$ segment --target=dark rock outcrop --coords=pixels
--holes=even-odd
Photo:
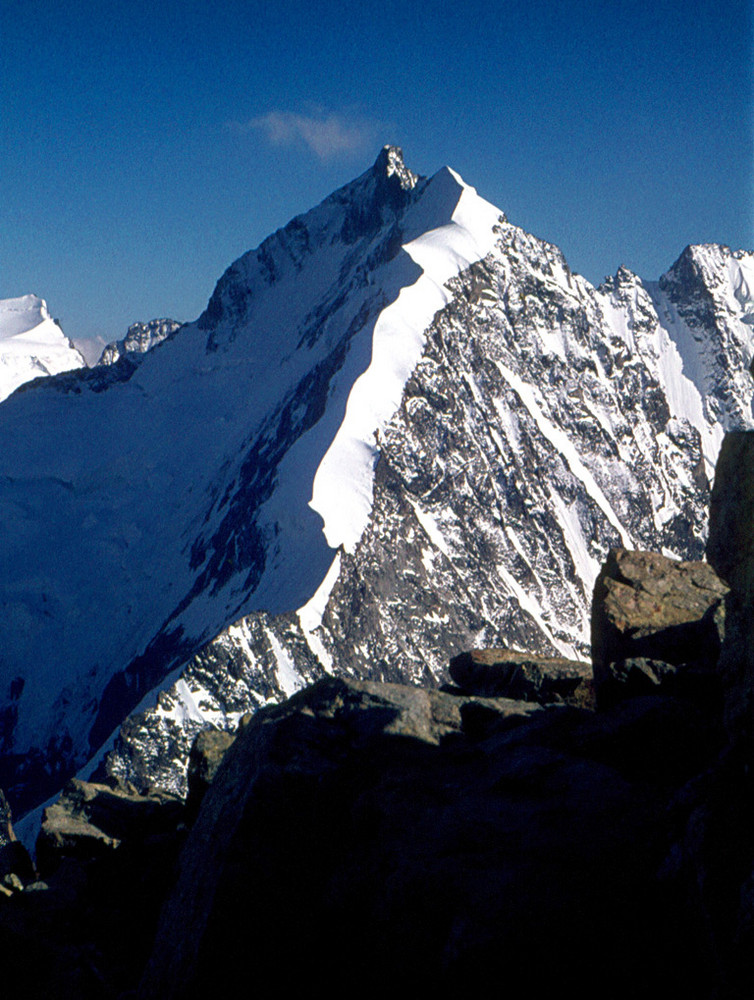
[[[71,778],[56,802],[45,809],[36,848],[38,863],[43,874],[54,872],[63,859],[72,857],[84,860],[92,860],[114,851],[123,843],[145,845],[161,838],[173,838],[184,816],[184,805],[179,799],[166,793],[154,792],[149,795],[141,795],[128,788],[88,782]]]
[[[462,693],[488,697],[499,696],[544,704],[569,704],[584,708],[593,707],[593,672],[590,664],[560,657],[537,657],[520,651],[503,648],[477,649],[462,653],[450,660],[449,674]]]
[[[752,615],[754,611],[754,432],[733,432],[725,437],[718,462],[710,509],[710,532],[706,556],[718,573],[731,586],[731,590],[726,599],[726,635],[720,661],[720,669],[725,695],[725,723],[732,738],[754,739],[754,641],[752,637]]]
[[[545,996],[575,989],[586,999],[684,996],[685,1000],[748,1000],[754,971],[754,754],[744,726],[721,728],[717,689],[732,675],[716,672],[725,588],[706,564],[677,563],[651,553],[614,551],[600,574],[594,598],[595,675],[600,683],[598,706],[587,664],[504,649],[472,650],[453,659],[450,672],[456,686],[441,690],[329,677],[243,719],[236,735],[211,730],[198,735],[190,753],[187,805],[168,795],[73,780],[45,815],[37,859],[45,882],[26,882],[15,870],[0,879],[0,952],[12,977],[41,957],[44,966],[34,985],[48,995],[90,1000],[116,996],[185,1000],[236,991],[239,954],[251,967],[272,968],[277,992],[294,994],[322,981],[334,995],[368,986],[373,992],[483,995],[496,975],[506,991]],[[734,640],[740,643],[753,590],[745,564],[733,572]],[[725,696],[742,714],[738,675]],[[722,658],[738,655],[726,630]]]
[[[134,363],[138,362],[145,353],[172,335],[180,328],[181,324],[171,319],[154,319],[147,322],[136,322],[129,327],[124,338],[110,343],[104,348],[97,363],[98,366],[112,366],[122,359],[127,358]]]
[[[620,550],[611,550],[595,584],[592,609],[592,658],[598,702],[604,706],[637,694],[649,694],[661,690],[693,696],[707,704],[719,697],[716,669],[724,627],[723,599],[728,589],[709,565],[701,562],[679,562],[655,553]]]
[[[276,989],[286,993],[322,980],[336,993],[369,979],[371,990],[487,989],[493,969],[509,990],[536,987],[536,995],[578,984],[581,996],[635,997],[639,993],[704,997],[710,990],[710,968],[695,921],[687,917],[675,883],[654,877],[666,856],[665,813],[668,800],[715,752],[714,736],[694,703],[668,698],[636,698],[605,714],[564,707],[542,709],[525,702],[465,697],[404,686],[326,679],[279,706],[259,712],[244,726],[221,764],[181,856],[179,881],[166,904],[140,998],[192,998],[233,989],[238,969],[229,957],[240,953],[275,970]],[[479,707],[485,704],[486,725],[479,727]],[[588,975],[581,963],[588,951]]]
[[[136,986],[152,944],[161,903],[173,881],[175,861],[183,841],[184,804],[162,794],[137,795],[125,787],[110,787],[76,780],[69,783],[57,803],[47,809],[37,847],[41,880],[32,869],[0,881],[0,959],[4,989],[17,1000],[51,997],[61,1000],[109,1000],[126,995]],[[7,847],[22,847],[15,841]]]
[[[34,881],[35,876],[34,866],[28,851],[22,843],[17,840],[12,821],[12,813],[4,793],[0,789],[0,880],[4,881],[7,877],[15,877],[21,880],[21,884]]]
[[[235,734],[215,729],[208,729],[200,732],[195,739],[190,750],[188,763],[186,809],[187,813],[191,819],[195,818],[205,794],[210,785],[225,754],[235,739]]]
[[[12,814],[10,806],[2,790],[0,788],[0,848],[15,838],[12,826]]]

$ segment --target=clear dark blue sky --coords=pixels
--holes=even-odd
[[[619,2],[528,0],[517,3],[323,0],[301,1],[97,0],[3,0],[0,13],[0,298],[34,292],[44,297],[70,337],[121,336],[131,321],[166,315],[185,321],[199,315],[224,267],[275,229],[368,167],[385,141],[402,145],[409,166],[427,175],[448,163],[515,222],[561,246],[573,268],[595,282],[624,263],[644,277],[657,278],[690,241],[753,247],[752,6],[750,0]]]

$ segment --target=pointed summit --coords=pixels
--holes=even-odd
[[[396,176],[403,190],[410,190],[415,187],[420,178],[405,165],[402,148],[386,144],[379,153],[373,168],[375,174],[389,178]]]

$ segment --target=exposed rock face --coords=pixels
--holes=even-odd
[[[504,972],[506,988],[524,988],[536,968],[537,992],[579,984],[582,996],[635,997],[642,983],[700,998],[709,984],[710,967],[673,885],[653,878],[664,856],[663,815],[668,796],[707,760],[715,743],[696,706],[671,699],[636,698],[605,716],[566,707],[542,709],[524,702],[464,697],[403,686],[333,680],[322,681],[276,708],[262,710],[242,729],[219,769],[181,857],[179,881],[163,912],[152,959],[140,992],[142,998],[200,997],[206,989],[231,990],[238,974],[228,956],[243,953],[250,963],[275,967],[277,989],[303,989],[314,980],[325,979],[336,992],[369,974],[371,988],[483,988],[493,967]],[[574,958],[589,951],[589,976]]]
[[[751,251],[734,251],[721,245],[687,246],[672,268],[650,290],[666,325],[674,329],[679,351],[684,358],[697,357],[698,361],[693,377],[704,398],[704,407],[710,423],[725,431],[751,425],[751,367],[754,356],[754,343],[750,334],[754,321],[754,300],[752,293],[754,274]],[[718,334],[710,339],[705,333],[713,324]]]
[[[126,336],[122,339],[108,344],[103,350],[97,364],[101,366],[113,365],[123,357],[127,357],[132,361],[140,360],[139,356],[144,354],[179,329],[181,324],[171,319],[154,319],[146,323],[137,322],[129,326]]]
[[[432,685],[447,681],[446,664],[452,656],[472,647],[504,646],[571,659],[587,656],[593,583],[610,549],[617,546],[662,551],[690,560],[703,553],[711,470],[724,423],[745,422],[750,398],[736,367],[751,328],[737,318],[734,289],[715,277],[712,309],[677,311],[687,287],[696,304],[699,285],[677,277],[665,290],[646,286],[625,269],[596,290],[570,271],[559,249],[500,219],[494,251],[447,283],[453,297],[429,327],[421,358],[406,383],[398,410],[378,436],[371,514],[357,545],[336,555],[321,594],[322,618],[305,608],[290,616],[249,615],[225,630],[184,668],[181,681],[164,692],[156,708],[128,721],[109,763],[110,772],[138,784],[150,780],[185,794],[185,760],[199,723],[192,707],[198,706],[210,724],[234,728],[241,713],[286,696],[279,678],[308,683],[327,672],[346,677]],[[693,384],[685,373],[676,341],[695,375],[712,364],[718,319],[737,358]],[[749,259],[696,248],[688,253],[703,269],[749,267]],[[718,377],[730,402],[724,411],[703,402]],[[660,666],[642,663],[633,666],[652,687]],[[692,365],[693,344],[704,351],[704,366]],[[683,408],[693,397],[695,415]]]
[[[729,590],[708,564],[700,562],[679,562],[651,552],[612,550],[595,584],[592,618],[592,655],[597,697],[602,705],[627,697],[665,689],[715,701],[720,696],[715,676],[724,630],[723,598]]]
[[[731,736],[754,737],[754,640],[751,635],[754,618],[754,433],[740,432],[726,435],[718,462],[710,510],[710,534],[707,550],[708,559],[731,589],[726,601],[726,636],[721,658],[720,668],[725,689],[725,719]]]

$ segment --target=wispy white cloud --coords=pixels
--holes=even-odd
[[[233,129],[244,132],[259,131],[273,146],[290,146],[303,145],[322,161],[345,155],[363,152],[376,141],[377,126],[363,121],[351,120],[339,115],[321,113],[306,115],[288,111],[274,110],[245,122],[230,123]]]

